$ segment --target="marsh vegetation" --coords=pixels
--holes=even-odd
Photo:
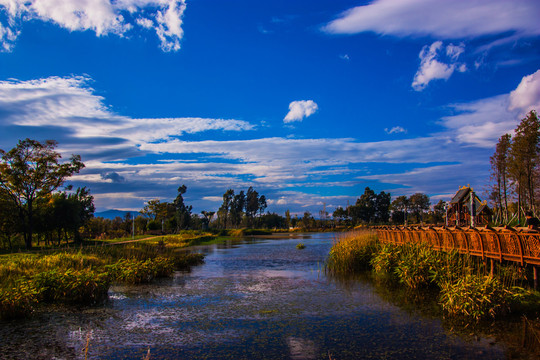
[[[331,249],[326,265],[326,271],[335,275],[349,275],[368,270],[377,278],[402,285],[410,290],[433,289],[438,292],[438,303],[446,316],[457,317],[476,321],[498,317],[509,314],[528,314],[535,317],[540,316],[540,294],[528,288],[528,275],[525,269],[513,264],[496,264],[495,268],[489,269],[486,263],[481,259],[454,252],[437,251],[425,244],[414,244],[396,245],[379,243],[374,232],[362,231],[341,234]]]

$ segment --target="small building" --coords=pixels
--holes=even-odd
[[[482,201],[476,194],[472,188],[468,186],[462,186],[456,193],[449,203],[446,210],[446,226],[478,226],[487,225],[492,214],[488,206],[486,201]],[[472,213],[474,216],[470,217]]]

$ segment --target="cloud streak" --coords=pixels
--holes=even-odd
[[[537,16],[540,12],[540,4],[536,1],[519,0],[511,1],[503,0],[479,1],[415,0],[374,0],[370,4],[351,8],[323,27],[324,31],[334,34],[354,34],[364,32],[373,32],[384,35],[389,35],[401,37],[410,36],[431,36],[441,39],[459,39],[501,34],[511,32],[524,36],[532,36],[540,34],[540,29],[537,22]]]

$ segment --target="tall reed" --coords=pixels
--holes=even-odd
[[[359,230],[346,233],[339,234],[335,240],[325,264],[325,270],[330,273],[344,275],[348,275],[353,274],[359,271],[365,270],[371,267],[370,262],[373,256],[378,250],[380,246],[375,232],[367,230]]]

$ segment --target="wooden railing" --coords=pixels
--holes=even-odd
[[[426,242],[438,250],[457,250],[462,253],[467,253],[471,255],[486,258],[516,262],[522,265],[529,264],[536,266],[540,265],[540,232],[524,228],[498,227],[494,228],[486,227],[467,228],[451,227],[396,227],[385,226],[376,228],[380,242],[400,244],[415,242]]]

